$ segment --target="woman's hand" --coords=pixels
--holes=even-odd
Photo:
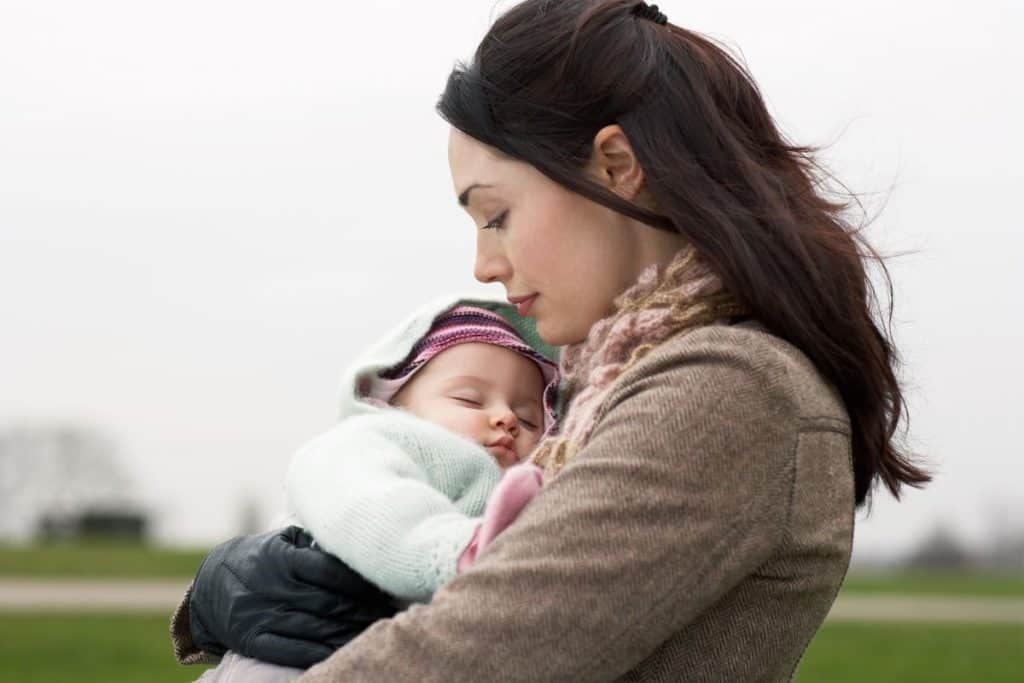
[[[308,667],[324,659],[378,619],[390,617],[397,612],[389,597],[332,555],[312,546],[312,537],[296,525],[259,535],[237,537],[215,547],[204,561],[194,581],[189,606],[190,629],[195,645],[206,652],[221,654],[227,649],[268,662],[296,667]]]

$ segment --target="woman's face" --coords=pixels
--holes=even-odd
[[[645,265],[636,222],[562,187],[528,164],[499,156],[496,151],[453,127],[449,141],[449,161],[456,194],[477,226],[477,246],[474,276],[483,283],[502,282],[509,297],[536,296],[526,314],[535,319],[539,335],[549,344],[562,345],[583,341],[592,325],[612,312],[613,299],[634,282]],[[639,226],[640,231],[653,232],[649,227]]]

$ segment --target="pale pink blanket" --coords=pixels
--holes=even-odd
[[[460,557],[457,566],[458,572],[463,572],[473,565],[479,557],[493,541],[498,534],[510,525],[542,486],[542,470],[531,462],[525,461],[509,468],[504,474],[501,480],[489,496],[482,523],[477,529],[470,543]]]

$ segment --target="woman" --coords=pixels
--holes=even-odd
[[[748,74],[718,46],[669,22],[654,6],[619,0],[526,0],[501,17],[485,36],[470,65],[453,70],[438,109],[452,125],[448,156],[456,195],[478,226],[475,278],[500,283],[547,343],[564,346],[561,362],[568,384],[568,414],[558,433],[542,441],[533,457],[546,470],[543,490],[473,568],[436,593],[432,602],[379,621],[301,678],[310,681],[384,680],[788,680],[835,598],[848,566],[856,506],[864,503],[878,480],[894,494],[929,480],[892,442],[905,405],[894,372],[895,350],[876,320],[865,264],[875,253],[842,219],[843,206],[827,200],[810,150],[784,141]],[[319,574],[312,584],[327,585],[325,563],[276,536],[237,539],[210,556],[176,622],[182,656],[198,657],[200,643],[244,644],[257,657],[305,646],[311,661],[358,632],[327,614],[329,592],[303,583],[296,599],[260,566],[282,566],[281,574]]]

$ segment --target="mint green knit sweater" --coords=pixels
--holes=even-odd
[[[299,523],[306,528],[320,545],[387,592],[405,600],[426,601],[455,575],[457,561],[481,520],[488,496],[502,475],[492,456],[481,446],[432,423],[400,410],[388,408],[379,414],[350,417],[301,448],[294,457],[287,474],[288,503]]]

